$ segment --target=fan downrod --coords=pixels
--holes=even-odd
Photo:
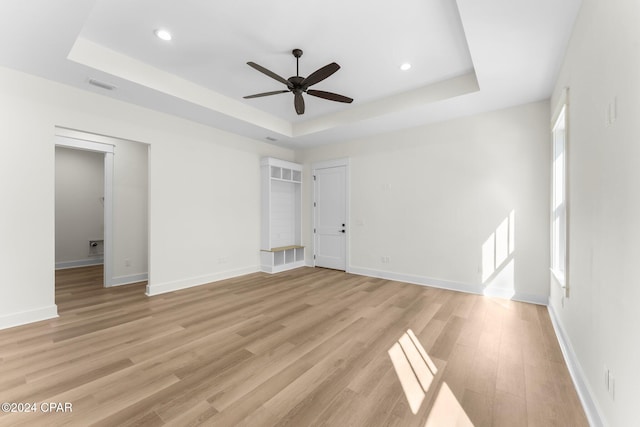
[[[292,53],[296,59],[296,76],[299,76],[299,58],[302,56],[303,52],[301,49],[297,49],[297,48],[292,50]],[[288,80],[291,81],[291,78]]]

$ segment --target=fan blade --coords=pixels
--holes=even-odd
[[[292,83],[282,77],[267,69],[251,61],[246,63],[253,68],[274,79],[284,84],[288,87],[293,87]]]
[[[324,91],[316,90],[307,90],[307,94],[321,98],[334,101],[346,103],[352,103],[353,99],[342,95]]]
[[[295,109],[297,114],[300,115],[304,114],[305,110],[305,105],[303,97],[301,92],[296,92],[294,95],[294,103]]]
[[[283,93],[286,93],[290,91],[288,90],[281,90],[279,91],[274,91],[256,94],[248,96],[244,96],[243,98],[245,99],[249,99],[267,96]]]
[[[337,63],[333,62],[317,70],[310,75],[301,82],[301,87],[305,90],[309,87],[327,78],[340,69],[340,67]]]

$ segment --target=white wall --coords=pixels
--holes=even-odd
[[[549,184],[549,110],[547,101],[346,143],[308,149],[299,153],[296,159],[306,165],[306,197],[303,218],[311,218],[312,181],[309,176],[309,167],[312,162],[349,156],[351,163],[351,197],[349,229],[350,248],[349,271],[467,290],[480,293],[484,291],[525,300],[545,303],[548,296],[549,236],[548,228]],[[487,278],[483,277],[483,245],[498,229],[498,240],[502,243],[508,238],[500,232],[500,225],[513,211],[515,218],[515,249],[498,267],[498,271]],[[312,245],[311,225],[308,221],[303,227],[305,245]],[[381,257],[389,257],[390,263],[382,263]]]
[[[640,167],[640,126],[638,121],[640,111],[640,2],[633,0],[606,1],[584,0],[553,96],[552,105],[557,102],[563,87],[569,87],[569,154],[570,296],[563,302],[561,289],[552,280],[550,304],[567,341],[578,377],[585,382],[584,393],[594,400],[593,408],[600,410],[603,423],[614,426],[637,425],[637,409],[640,393],[640,336],[636,330],[640,322],[638,273],[635,269],[640,258]],[[606,391],[603,378],[605,365],[611,370],[615,378],[615,401]],[[605,122],[605,112],[614,100],[617,106],[617,120],[610,125]]]
[[[148,145],[124,140],[115,140],[113,165],[114,169],[113,174],[113,275],[112,282],[116,284],[129,283],[147,279],[148,273]]]
[[[54,291],[54,174],[55,154],[53,138],[56,126],[116,137],[150,144],[149,185],[150,294],[258,270],[260,209],[259,160],[263,155],[292,160],[292,151],[209,128],[192,122],[138,107],[0,67],[0,115],[3,119],[2,154],[0,158],[0,236],[0,328],[48,317],[55,316]]]
[[[88,265],[95,264],[101,264],[103,260],[102,255],[90,255],[89,240],[103,240],[104,234],[104,154],[100,153],[56,147],[55,155],[55,259],[57,267]]]

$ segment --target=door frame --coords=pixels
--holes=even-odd
[[[341,158],[316,162],[313,162],[311,166],[312,178],[312,192],[313,196],[311,201],[312,221],[311,227],[313,254],[314,254],[313,265],[315,268],[316,264],[315,256],[316,250],[316,233],[314,233],[317,218],[316,209],[317,190],[316,187],[316,170],[337,167],[345,167],[345,215],[346,219],[345,254],[345,272],[350,273],[350,203],[351,199],[350,190],[350,157]]]
[[[104,230],[103,263],[104,267],[103,272],[103,286],[108,287],[112,286],[113,256],[112,252],[113,250],[113,159],[115,145],[103,142],[98,142],[66,136],[56,134],[54,141],[56,147],[60,147],[95,152],[104,154],[104,204],[103,208]]]

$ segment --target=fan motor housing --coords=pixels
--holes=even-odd
[[[301,87],[301,83],[304,81],[304,77],[298,76],[293,76],[287,79],[291,84],[292,82],[294,89],[298,89]]]

